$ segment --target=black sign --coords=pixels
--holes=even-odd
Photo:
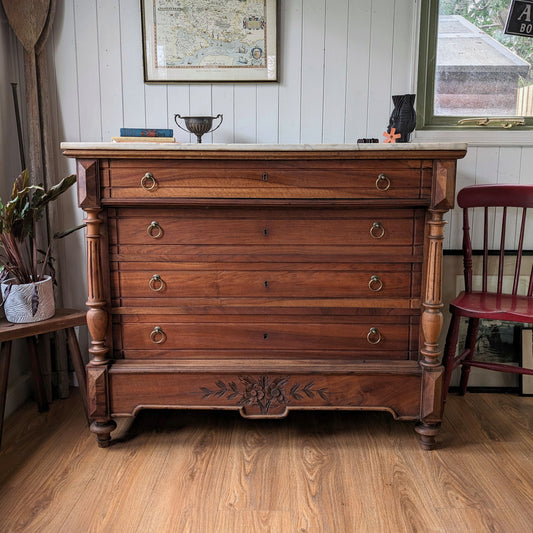
[[[528,37],[533,37],[533,0],[530,1],[526,0],[512,0],[512,2],[505,29],[506,34],[516,35]]]

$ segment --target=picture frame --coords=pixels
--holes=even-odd
[[[278,82],[278,32],[279,0],[182,0],[141,0],[144,80],[148,83],[163,83],[180,82],[189,83],[208,82]]]

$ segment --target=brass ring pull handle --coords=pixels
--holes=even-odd
[[[384,228],[380,222],[375,222],[371,225],[373,226],[370,228],[370,235],[375,239],[380,239],[384,236],[385,232]]]
[[[369,344],[371,344],[375,345],[381,342],[382,338],[380,333],[378,329],[374,327],[371,327],[367,335],[367,340]]]
[[[381,279],[376,275],[372,275],[369,282],[368,286],[370,290],[374,292],[378,292],[382,290],[383,286],[383,283]]]
[[[141,180],[140,184],[143,189],[147,191],[151,191],[155,189],[157,185],[157,182],[152,173],[148,172],[141,178]]]
[[[163,233],[162,229],[157,221],[152,221],[148,227],[147,228],[147,232],[150,237],[154,239],[157,239],[161,237]]]
[[[161,291],[164,288],[165,284],[161,277],[157,274],[154,274],[150,280],[149,283],[149,287],[152,291],[157,292]]]
[[[376,186],[377,190],[382,191],[387,191],[390,187],[391,183],[390,180],[385,174],[381,173],[378,177],[376,181]]]
[[[156,326],[150,335],[150,340],[155,344],[161,344],[165,342],[167,338],[165,333],[163,331],[159,326]]]

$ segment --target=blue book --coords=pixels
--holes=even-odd
[[[120,136],[125,137],[173,137],[173,129],[161,129],[139,128],[120,128]]]

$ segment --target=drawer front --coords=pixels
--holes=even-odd
[[[360,247],[360,253],[389,253],[395,247],[410,247],[422,244],[424,228],[424,209],[373,209],[343,210],[338,211],[325,209],[294,209],[290,211],[251,209],[226,210],[222,209],[154,209],[132,208],[110,210],[110,245],[152,247],[150,255],[171,251],[172,246],[195,247],[199,254],[208,251],[204,247],[232,247],[234,252],[250,246],[272,251],[280,250],[282,246],[292,247],[295,252],[305,251],[305,247],[337,246]]]
[[[385,162],[375,161],[300,161],[296,164],[289,161],[197,161],[193,163],[185,161],[160,163],[152,161],[127,162],[113,161],[110,166],[102,170],[102,184],[103,198],[128,199],[212,198],[419,198],[429,195],[429,183],[423,184],[423,162],[418,160],[410,161],[394,160]]]
[[[255,357],[278,357],[291,353],[299,357],[330,355],[349,358],[392,359],[406,359],[415,352],[418,339],[418,316],[394,316],[359,317],[355,320],[344,317],[284,317],[283,322],[271,320],[267,317],[242,316],[222,317],[188,316],[184,319],[174,316],[161,315],[138,317],[123,316],[115,317],[115,348],[123,357],[132,359],[193,357],[210,358],[223,356],[240,358]]]
[[[196,298],[234,298],[238,297],[265,298],[407,298],[415,296],[412,289],[419,290],[421,282],[420,264],[345,264],[343,269],[328,269],[328,264],[303,264],[281,265],[292,269],[280,269],[278,265],[270,269],[268,264],[230,264],[222,271],[219,264],[182,264],[154,263],[144,268],[137,267],[138,263],[126,263],[117,271],[112,274],[112,297],[121,300],[125,306],[129,298],[148,298],[151,306],[165,306],[170,304],[169,299]]]

